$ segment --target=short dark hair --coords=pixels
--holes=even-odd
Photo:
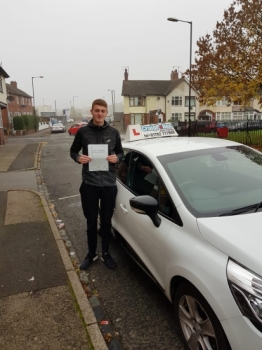
[[[105,100],[101,99],[97,99],[93,101],[92,104],[92,111],[94,107],[94,105],[104,106],[102,107],[108,108],[107,102]]]

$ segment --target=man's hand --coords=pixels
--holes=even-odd
[[[78,162],[82,164],[86,164],[92,160],[89,156],[85,155],[81,155],[78,159]]]
[[[117,163],[118,159],[118,157],[114,154],[110,155],[105,159],[107,160],[111,163]]]

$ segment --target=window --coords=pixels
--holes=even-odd
[[[182,97],[178,96],[174,96],[176,97],[172,97],[172,99],[171,104],[175,106],[182,106]]]
[[[219,106],[226,106],[232,104],[229,102],[224,98],[221,100],[216,101],[216,105]]]
[[[176,120],[182,121],[182,113],[172,113],[172,117],[171,118],[173,121]]]
[[[142,195],[149,195],[153,197],[158,201],[159,205],[159,213],[170,219],[182,227],[182,223],[170,196],[168,192],[154,167],[151,161],[146,157],[140,153],[130,151],[126,153],[125,158],[121,163],[118,168],[117,172],[117,176],[118,180],[128,187],[132,193],[133,193],[137,196]]]
[[[254,119],[254,113],[252,112],[245,112],[244,115],[244,119],[248,119],[251,120],[249,119]]]
[[[220,121],[225,120],[231,120],[231,112],[217,112],[216,115],[216,119]]]
[[[190,107],[195,107],[195,96],[191,96],[190,101]],[[189,107],[189,96],[186,96],[185,99],[185,106],[188,107]]]
[[[233,112],[233,120],[237,120],[241,119],[242,121],[243,117],[243,112]]]
[[[2,78],[0,78],[0,92],[4,93],[3,92],[3,87],[2,82]]]
[[[19,98],[20,97],[16,96],[16,101],[18,105],[19,103]]]
[[[195,120],[195,112],[190,112],[190,118],[191,120]],[[185,120],[189,120],[189,112],[185,112],[184,115]]]
[[[145,105],[145,101],[144,97],[130,97],[129,102],[130,106],[143,106]]]
[[[142,114],[137,113],[135,114],[130,114],[130,124],[134,125],[137,124],[141,124],[139,125],[143,124],[142,119]]]

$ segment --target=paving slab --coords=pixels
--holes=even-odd
[[[53,350],[57,349],[62,350],[90,350],[88,337],[79,314],[76,311],[75,305],[69,286],[57,286],[59,287],[40,290],[30,293],[22,293],[17,295],[0,298],[0,308],[1,312],[0,323],[0,349],[5,350]],[[95,350],[101,350],[97,346]]]
[[[24,199],[28,201],[26,209],[34,213],[35,217],[29,216],[30,221],[19,223],[14,219],[15,223],[10,224],[11,221],[9,212],[14,209],[8,207],[9,200],[8,199],[9,194],[0,192],[0,204],[4,206],[7,205],[4,221],[0,223],[1,227],[0,238],[0,297],[25,292],[67,284],[68,278],[58,249],[53,237],[48,220],[43,220],[45,217],[44,211],[40,204],[40,200],[37,194],[25,191]],[[15,191],[11,191],[12,196],[20,192]]]
[[[16,157],[8,169],[8,171],[12,171],[29,169],[34,167],[36,154],[38,149],[39,143],[30,143],[25,146]]]

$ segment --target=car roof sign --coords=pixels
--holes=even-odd
[[[160,138],[174,136],[178,136],[178,135],[172,124],[169,122],[167,123],[160,123],[156,124],[140,125],[141,124],[133,125],[128,125],[127,128],[125,137],[124,142],[142,140],[153,138]]]

